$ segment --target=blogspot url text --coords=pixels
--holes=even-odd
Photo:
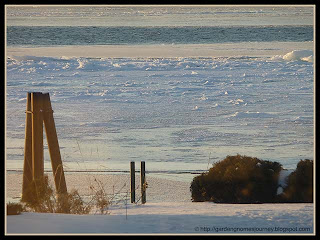
[[[201,232],[222,233],[260,233],[308,233],[312,232],[312,228],[308,227],[229,227],[201,226],[197,226],[193,229],[197,232]]]

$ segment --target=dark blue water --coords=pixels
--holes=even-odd
[[[28,45],[40,46],[57,45],[114,45],[159,44],[205,44],[231,42],[270,42],[274,41],[289,42],[293,41],[296,42],[313,41],[313,26],[243,26],[221,27],[93,27],[82,27],[72,26],[64,27],[42,26],[7,26],[7,46]]]

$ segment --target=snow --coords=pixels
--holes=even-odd
[[[147,203],[143,205],[139,202],[135,204],[130,203],[128,195],[110,206],[107,215],[93,213],[86,215],[80,215],[49,213],[39,213],[25,212],[20,215],[6,216],[6,231],[7,235],[16,234],[51,234],[55,233],[70,234],[133,234],[137,233],[144,234],[222,234],[230,233],[237,234],[313,234],[314,226],[314,208],[313,203],[291,204],[219,204],[208,202],[192,202],[190,198],[189,183],[146,175],[148,184],[147,193]],[[69,189],[77,188],[82,196],[89,193],[89,185],[93,183],[95,178],[100,181],[105,188],[106,192],[119,191],[123,184],[129,182],[129,176],[121,174],[108,175],[100,174],[66,173],[66,180]],[[17,195],[21,190],[22,175],[18,173],[10,173],[6,175],[7,189],[7,200]],[[127,184],[122,191],[129,191],[129,184]],[[139,197],[139,190],[135,196]],[[50,174],[48,179],[52,181]],[[136,181],[140,178],[136,175]]]
[[[289,61],[300,60],[309,62],[313,62],[313,51],[307,50],[295,50],[293,51],[288,53],[283,56],[283,59]]]
[[[89,233],[98,234],[105,233],[109,234],[116,233],[157,233],[164,234],[168,233],[175,234],[183,233],[196,234],[222,234],[226,233],[247,234],[253,233],[276,234],[288,233],[293,234],[301,233],[308,234],[312,234],[313,230],[313,220],[312,216],[313,208],[313,204],[261,204],[257,205],[243,204],[241,206],[234,204],[194,203],[193,202],[185,203],[174,202],[152,203],[147,203],[143,205],[128,204],[126,209],[124,206],[110,210],[110,215],[77,215],[57,214],[35,213],[23,213],[17,216],[7,216],[8,233]]]
[[[280,187],[285,188],[287,185],[287,179],[290,174],[295,170],[293,169],[282,169],[280,172],[278,183]]]
[[[231,117],[240,118],[270,118],[275,117],[272,114],[268,113],[252,112],[247,111],[245,112],[236,112],[235,114],[231,115]]]
[[[68,190],[77,189],[81,196],[87,196],[92,193],[90,186],[98,187],[95,180],[99,181],[103,186],[106,193],[111,196],[113,193],[126,194],[126,192],[130,192],[130,178],[129,174],[101,174],[93,173],[89,174],[77,173],[70,173],[66,172],[65,175]],[[165,202],[169,201],[178,202],[191,202],[191,194],[189,189],[191,181],[179,181],[176,179],[171,179],[164,175],[162,177],[156,174],[149,174],[147,171],[146,176],[146,180],[148,184],[147,193],[147,200],[153,202]],[[7,201],[13,201],[20,198],[22,186],[22,173],[10,173],[6,175],[7,181]],[[139,187],[140,181],[139,183],[140,176],[136,173],[136,188],[140,189]],[[48,173],[49,180],[54,187],[52,173]],[[140,193],[138,189],[136,194]]]
[[[313,62],[313,51],[304,49],[302,50],[294,50],[283,55],[276,55],[271,57],[271,60],[277,60],[294,61],[298,61]]]
[[[283,193],[283,189],[280,185],[277,189],[277,195],[279,195]]]

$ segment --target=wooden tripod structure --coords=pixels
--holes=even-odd
[[[24,163],[23,176],[22,197],[27,194],[27,190],[31,182],[40,179],[44,176],[44,160],[43,137],[43,125],[44,123],[51,161],[55,184],[57,194],[62,194],[67,193],[67,189],[61,157],[58,141],[53,115],[53,113],[49,93],[33,92],[27,94],[26,118],[25,135],[25,142]]]

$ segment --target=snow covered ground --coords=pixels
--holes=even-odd
[[[73,234],[132,234],[136,233],[147,234],[273,234],[312,234],[314,230],[314,204],[218,204],[206,202],[191,202],[190,198],[189,183],[147,176],[148,187],[147,192],[147,202],[144,206],[139,202],[135,204],[131,204],[129,199],[122,198],[122,200],[110,206],[108,215],[93,214],[83,215],[36,213],[24,213],[14,216],[7,216],[6,226],[7,234],[52,234],[56,233]],[[107,192],[126,192],[129,188],[128,181],[129,175],[114,175],[72,174],[68,173],[66,179],[69,189],[76,187],[82,195],[87,195],[90,184],[94,183],[95,178],[102,182]],[[9,173],[7,177],[7,200],[20,194],[21,188],[21,174]],[[138,200],[140,191],[136,192]],[[124,183],[128,184],[122,189]]]
[[[8,233],[115,233],[166,233],[215,234],[223,234],[228,233],[243,234],[258,233],[269,234],[309,234],[313,233],[313,204],[245,204],[241,205],[231,204],[224,204],[183,202],[171,202],[153,203],[148,202],[144,205],[128,204],[127,209],[123,206],[119,208],[113,208],[110,215],[79,215],[32,213],[22,213],[22,215],[12,216],[7,216],[7,229]]]

